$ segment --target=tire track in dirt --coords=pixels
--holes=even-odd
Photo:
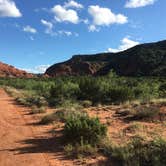
[[[52,125],[44,126],[37,125],[38,120],[39,122],[39,117],[34,115],[30,115],[28,108],[23,107],[15,104],[14,98],[8,96],[4,90],[0,88],[0,166],[19,166],[17,165],[26,166],[70,166],[74,165],[73,161],[65,159],[62,152],[58,150],[59,146],[58,147],[58,142],[49,131],[54,127]]]
[[[27,126],[27,122],[26,120],[20,112],[23,108],[16,107],[13,103],[12,98],[8,97],[8,95],[3,91],[5,90],[0,89],[0,141],[0,165],[3,166],[27,165],[28,166],[34,165],[37,166],[51,166],[46,156],[41,153],[24,153],[18,152],[18,150],[16,149],[23,148],[28,145],[23,145],[22,141],[27,139],[28,138],[34,139],[35,135],[32,128],[29,126]]]

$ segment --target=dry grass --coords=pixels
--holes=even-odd
[[[127,107],[123,105],[119,106],[108,106],[105,108],[92,107],[92,109],[86,109],[89,115],[93,117],[98,117],[101,121],[101,122],[106,124],[108,128],[108,134],[111,140],[115,143],[122,143],[127,142],[133,137],[138,135],[139,136],[144,138],[148,140],[152,140],[155,137],[161,136],[165,138],[166,138],[166,128],[165,121],[161,121],[157,116],[158,113],[166,113],[166,107],[162,107],[158,106],[156,111],[153,112],[153,109],[151,112],[151,106],[146,105],[146,107],[150,108],[150,111],[149,109],[147,110],[145,109],[145,105],[141,106],[142,105],[136,106],[131,106]],[[133,119],[129,119],[126,117],[136,116],[138,115],[140,117],[139,115],[142,115],[149,118],[149,116],[154,118],[154,120],[152,121],[143,120],[140,118]],[[139,109],[145,111],[145,114],[141,112],[137,112],[135,108],[141,108]]]

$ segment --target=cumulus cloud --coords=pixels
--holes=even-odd
[[[36,66],[32,68],[26,68],[22,69],[30,73],[36,73],[34,74],[44,73],[46,70],[50,65],[38,65],[40,66]]]
[[[155,4],[153,3],[157,0],[128,0],[125,5],[126,8],[133,8],[144,7],[145,6]]]
[[[23,31],[26,32],[35,34],[36,32],[37,34],[37,30],[34,28],[28,25],[24,27],[23,26]]]
[[[41,23],[46,26],[49,30],[53,28],[53,24],[50,22],[43,19],[41,19]]]
[[[57,35],[61,36],[61,35],[65,36],[69,36],[73,35],[77,37],[78,36],[80,35],[77,33],[64,30],[55,31],[54,33],[53,28],[53,24],[50,22],[43,19],[41,19],[41,23],[45,26],[46,26],[46,28],[45,33],[50,35],[53,36],[59,36]]]
[[[128,22],[128,21],[127,17],[122,14],[115,14],[110,10],[112,9],[107,8],[103,8],[97,5],[93,6],[94,5],[90,6],[89,5],[88,11],[90,15],[91,15],[93,19],[93,23],[94,25],[103,26],[108,26],[112,24],[124,24]]]
[[[71,36],[72,34],[72,32],[63,30],[59,30],[61,31],[58,31],[58,34],[62,35]]]
[[[52,29],[53,29],[53,24],[50,22],[43,19],[41,19],[41,23],[45,26],[46,26],[45,34],[46,33],[47,34],[54,35],[54,33]]]
[[[0,17],[21,17],[22,15],[18,8],[16,6],[15,2],[11,0],[0,0]]]
[[[68,2],[65,2],[64,7],[67,8],[73,8],[71,7],[76,8],[81,8],[79,9],[83,8],[83,5],[73,0],[69,0]]]
[[[76,11],[72,9],[67,9],[64,7],[60,5],[55,5],[51,10],[55,15],[55,20],[59,22],[69,22],[75,24],[77,24],[79,21],[79,17]]]
[[[46,70],[50,65],[40,65],[38,66],[37,66],[34,68],[36,73],[44,73]]]
[[[115,53],[118,52],[123,51],[130,48],[135,46],[139,44],[139,42],[131,40],[131,39],[128,38],[130,37],[126,37],[122,39],[121,42],[120,46],[116,49],[112,48],[108,48],[107,52],[111,52]]]
[[[88,28],[89,32],[96,32],[94,31],[98,32],[101,30],[94,25],[89,25]]]

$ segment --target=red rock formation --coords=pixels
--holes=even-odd
[[[118,75],[127,76],[166,76],[166,39],[165,41],[155,42],[157,43],[152,43],[142,44],[121,52],[115,53],[102,53],[91,55],[76,55],[67,61],[60,63],[55,64],[48,68],[45,73],[46,75],[51,77],[69,75],[104,75],[108,74],[111,70],[115,71]]]
[[[26,72],[26,71],[21,70],[17,69],[14,67],[10,65],[2,63],[1,61],[0,63],[0,77],[9,77],[24,78],[31,78],[35,75]]]

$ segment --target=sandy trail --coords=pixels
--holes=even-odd
[[[74,165],[71,161],[64,160],[62,154],[58,148],[58,142],[56,142],[56,138],[53,138],[49,132],[51,128],[50,126],[41,126],[36,124],[38,120],[33,115],[29,115],[27,108],[21,106],[15,105],[13,98],[8,96],[4,90],[0,89],[0,166],[57,166],[63,166]]]

